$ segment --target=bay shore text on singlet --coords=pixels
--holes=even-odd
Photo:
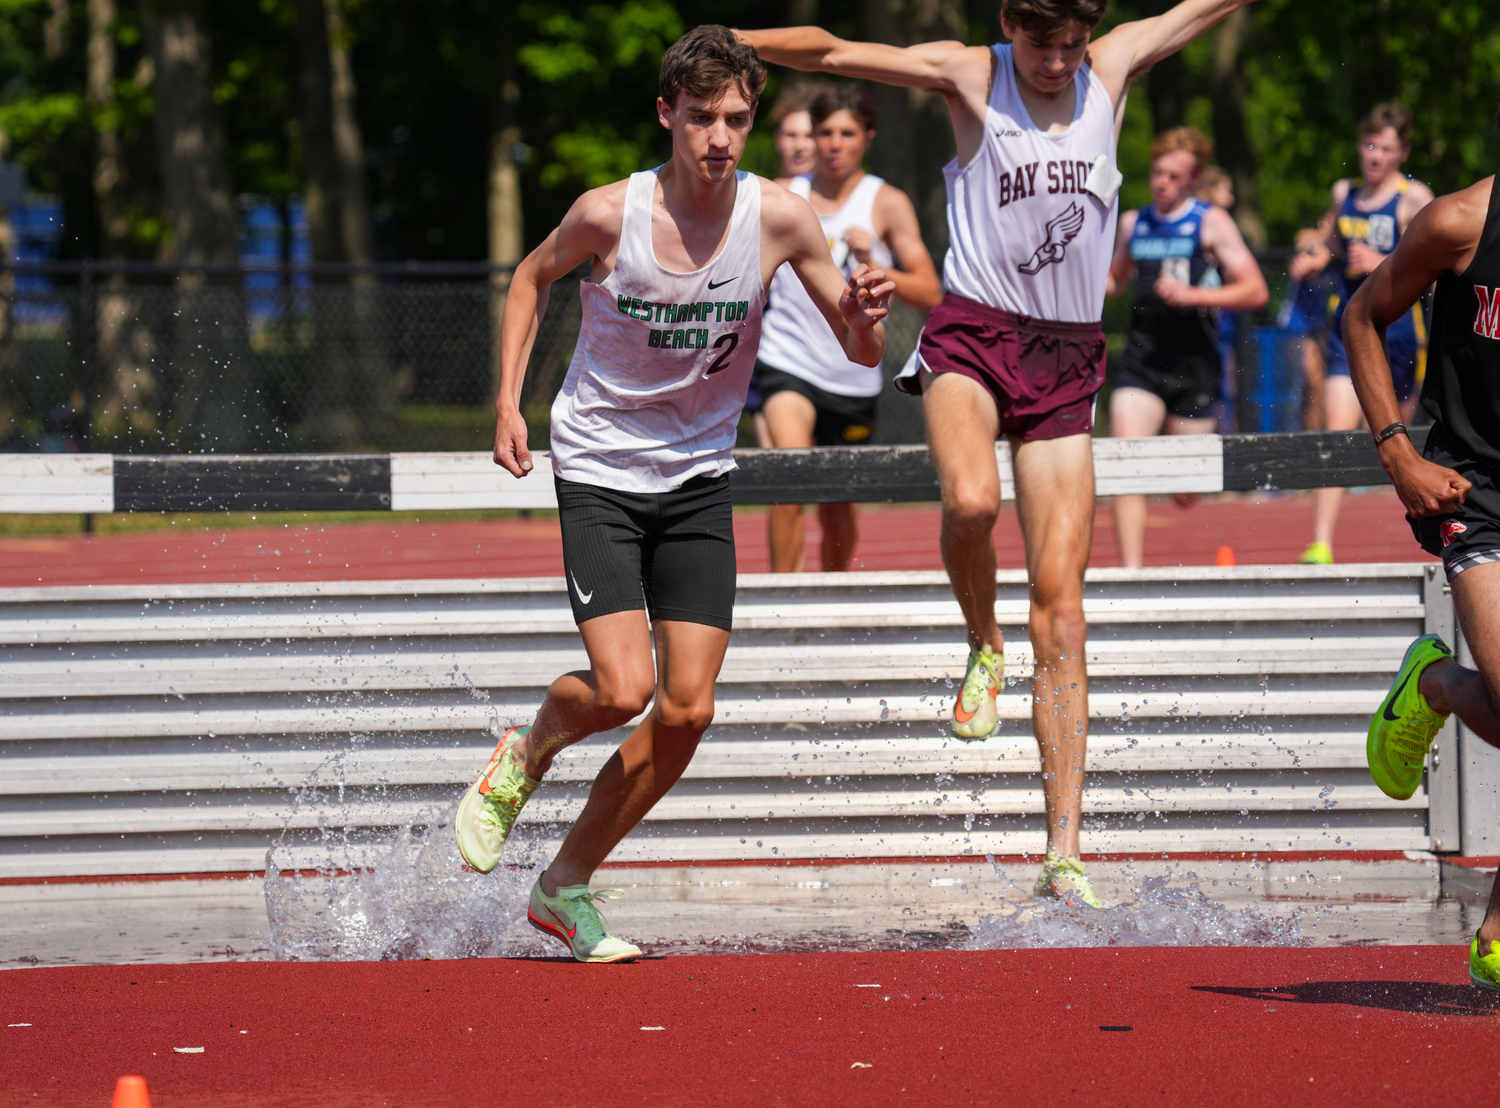
[[[1010,45],[994,45],[997,64],[980,147],[966,167],[951,161],[945,168],[950,245],[943,270],[947,291],[996,309],[1058,322],[1093,323],[1101,318],[1118,214],[1117,199],[1107,207],[1083,189],[1093,164],[1102,155],[1115,161],[1114,106],[1102,82],[1086,64],[1075,74],[1076,107],[1068,130],[1050,135],[1034,124],[1019,94]]]
[[[1495,472],[1500,465],[1500,188],[1493,184],[1489,206],[1477,253],[1462,277],[1446,271],[1439,278],[1434,302],[1428,366],[1421,396],[1421,406],[1435,420],[1428,442],[1441,445],[1445,454],[1463,466],[1472,465]]]
[[[759,361],[807,381],[828,392],[838,395],[864,397],[880,394],[883,382],[881,369],[852,362],[789,263],[781,265],[772,280],[763,325]],[[844,238],[849,230],[857,227],[870,235],[872,264],[883,269],[893,262],[890,250],[874,231],[873,206],[884,180],[868,173],[859,181],[844,204],[834,212],[818,216],[835,262],[847,278],[858,265]],[[794,177],[788,189],[806,200],[811,194],[811,176]]]
[[[658,170],[633,174],[628,181],[616,267],[603,282],[580,282],[582,320],[575,354],[551,412],[552,469],[566,480],[622,491],[648,493],[671,491],[696,476],[716,477],[735,468],[731,453],[756,356],[765,296],[761,273],[761,181],[741,170],[726,244],[710,264],[688,274],[667,270],[657,262],[652,243],[652,213]]]

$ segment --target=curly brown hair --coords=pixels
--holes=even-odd
[[[1000,16],[1039,39],[1047,39],[1067,29],[1070,25],[1078,24],[1091,31],[1101,22],[1108,5],[1108,0],[1001,0]]]
[[[766,71],[755,49],[738,40],[731,30],[721,25],[705,24],[693,28],[676,41],[663,55],[659,80],[659,95],[668,105],[675,106],[678,96],[684,93],[716,103],[732,86],[737,87],[752,106],[757,104],[767,81]]]
[[[1151,147],[1151,155],[1153,160],[1169,152],[1182,151],[1192,154],[1195,160],[1195,172],[1200,172],[1209,163],[1213,153],[1213,144],[1209,139],[1193,127],[1179,127],[1165,131],[1158,135]]]

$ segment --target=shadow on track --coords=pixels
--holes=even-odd
[[[1475,986],[1432,982],[1388,981],[1310,981],[1290,985],[1253,988],[1193,986],[1194,991],[1208,992],[1260,1001],[1275,1001],[1305,1004],[1340,1004],[1408,1013],[1468,1016],[1500,1016],[1500,994],[1489,994]]]

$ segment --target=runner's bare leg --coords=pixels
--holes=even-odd
[[[823,572],[843,572],[849,570],[858,538],[857,506],[851,503],[822,503],[817,506],[822,535],[820,551]]]
[[[766,398],[763,407],[770,443],[774,448],[789,449],[813,447],[817,409],[805,396],[790,390],[784,390]],[[771,571],[778,573],[797,573],[803,571],[805,563],[805,522],[803,504],[769,505],[767,523]]]
[[[527,736],[516,743],[515,755],[523,761],[525,775],[540,780],[558,751],[593,734],[615,729],[641,713],[650,702],[657,684],[650,629],[645,610],[629,610],[596,617],[579,624],[579,631],[590,660],[590,670],[567,673],[553,681]]]
[[[729,631],[701,624],[659,619],[654,626],[658,672],[655,700],[650,712],[606,763],[597,776],[582,814],[571,828],[559,852],[541,878],[542,890],[551,897],[559,887],[586,883],[605,858],[671,788],[684,772],[714,715],[714,688],[729,642]]]
[[[1473,566],[1456,576],[1452,585],[1457,617],[1477,669],[1470,669],[1453,661],[1439,661],[1425,669],[1418,689],[1433,709],[1441,713],[1455,713],[1467,727],[1491,746],[1500,747],[1500,618],[1500,562]],[[1500,941],[1500,874],[1496,875],[1485,919],[1479,928],[1481,942]]]
[[[1001,505],[1001,483],[994,450],[999,424],[994,398],[979,382],[957,373],[930,374],[922,372],[924,413],[929,447],[939,478],[942,497],[941,550],[944,564],[967,625],[969,648],[976,651],[987,642],[997,653],[1003,649],[1003,636],[995,620],[996,564],[993,531]]]
[[[1088,683],[1085,654],[1086,628],[1083,607],[1083,580],[1091,548],[1095,506],[1091,438],[1086,434],[1012,444],[1018,514],[1025,542],[1030,593],[1030,636],[1036,660],[1033,682],[1033,728],[1042,756],[1049,848],[1068,856],[1078,856],[1088,728]]]

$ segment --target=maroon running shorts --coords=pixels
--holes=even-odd
[[[920,362],[933,373],[958,373],[976,380],[994,396],[1002,434],[1026,442],[1092,432],[1094,401],[1105,377],[1105,340],[1101,323],[1053,322],[995,309],[949,293],[928,317],[919,345]]]

